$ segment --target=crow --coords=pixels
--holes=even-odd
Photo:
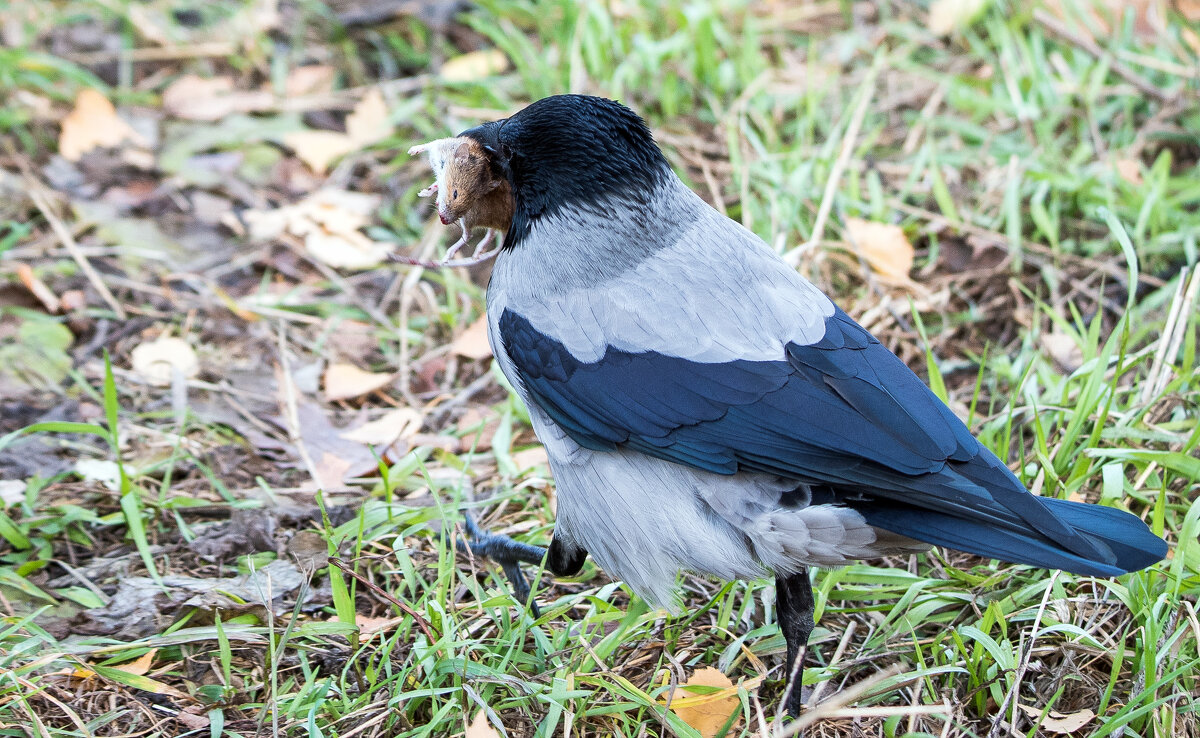
[[[502,178],[511,192],[511,219],[487,289],[488,336],[498,364],[527,407],[557,484],[557,522],[548,550],[468,527],[470,549],[503,565],[523,601],[529,593],[518,564],[541,564],[560,577],[578,573],[587,555],[646,600],[678,611],[677,575],[685,570],[727,579],[775,576],[777,619],[787,644],[784,708],[794,717],[803,702],[796,678],[814,621],[809,568],[941,546],[1004,561],[1108,578],[1147,567],[1166,556],[1166,543],[1129,511],[1032,495],[906,365],[749,230],[710,207],[675,175],[640,116],[615,101],[580,94],[543,98],[510,117],[459,134],[478,143],[488,160],[486,181]]]

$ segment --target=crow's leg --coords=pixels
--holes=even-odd
[[[809,572],[805,567],[795,574],[776,577],[776,608],[777,620],[785,638],[787,650],[786,659],[787,687],[784,694],[784,705],[786,712],[794,718],[798,717],[803,703],[802,692],[803,663],[808,640],[814,625],[815,604]]]
[[[519,542],[506,535],[493,534],[482,531],[468,514],[463,521],[468,538],[456,540],[456,547],[460,551],[489,559],[500,565],[513,588],[515,598],[521,602],[530,602],[530,607],[535,617],[540,615],[539,607],[530,600],[530,585],[519,567],[521,563],[539,565],[545,560],[547,569],[557,576],[571,576],[579,571],[588,553],[580,548],[568,548],[556,538],[552,540],[549,549]]]

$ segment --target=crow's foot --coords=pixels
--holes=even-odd
[[[536,603],[530,597],[530,586],[520,567],[521,563],[540,565],[546,555],[546,549],[541,547],[519,542],[506,535],[488,533],[480,529],[468,514],[464,518],[464,527],[467,537],[455,540],[457,550],[472,556],[486,558],[500,565],[512,587],[515,598],[522,603],[528,603],[531,611],[535,617],[540,616],[540,611]]]

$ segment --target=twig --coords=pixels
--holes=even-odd
[[[283,396],[281,412],[290,441],[295,447],[301,459],[318,489],[324,488],[325,482],[318,470],[303,438],[299,421],[297,391],[290,369],[290,363],[287,356],[286,324],[280,320],[278,325],[279,381]],[[339,480],[330,480],[332,483]]]
[[[874,97],[875,85],[885,55],[880,52],[862,83],[859,100],[844,134],[840,152],[827,181],[812,232],[808,241],[784,257],[794,266],[798,264],[801,258],[822,241],[825,228],[842,175],[846,168],[853,153],[859,131],[871,102]]]
[[[227,42],[203,42],[201,43],[170,47],[149,47],[133,49],[120,49],[80,53],[64,54],[65,58],[81,66],[91,66],[114,61],[131,62],[149,62],[206,57],[235,56],[239,50],[234,44]]]
[[[1167,95],[1162,89],[1141,77],[1118,60],[1115,55],[1108,52],[1098,45],[1094,39],[1080,34],[1067,26],[1048,12],[1041,8],[1035,8],[1033,14],[1034,19],[1054,35],[1066,40],[1100,60],[1107,61],[1113,73],[1130,83],[1143,93],[1164,103],[1171,102],[1177,98],[1178,94]]]
[[[430,625],[421,615],[408,605],[395,597],[354,570],[343,560],[338,557],[329,557],[329,563],[355,579],[376,594],[393,604],[412,617],[427,638],[431,646],[437,642]]]
[[[1010,705],[1013,705],[1013,713],[1007,725],[1014,726],[1016,713],[1015,706],[1015,698],[1028,667],[1033,654],[1033,645],[1037,639],[1043,616],[1060,571],[1055,570],[1050,579],[1034,620],[1033,629],[1024,655],[1015,675],[1013,685],[1007,694],[996,715],[996,719],[989,734],[989,738],[997,738],[1004,725],[1004,716]]]
[[[27,181],[29,185],[28,195],[35,206],[41,213],[87,278],[118,318],[122,320],[128,319],[127,313],[104,283],[101,277],[80,250],[78,245],[70,231],[54,212],[40,184],[29,175]]]

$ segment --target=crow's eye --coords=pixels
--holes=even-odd
[[[452,199],[457,199],[458,195],[457,189],[452,192]]]

